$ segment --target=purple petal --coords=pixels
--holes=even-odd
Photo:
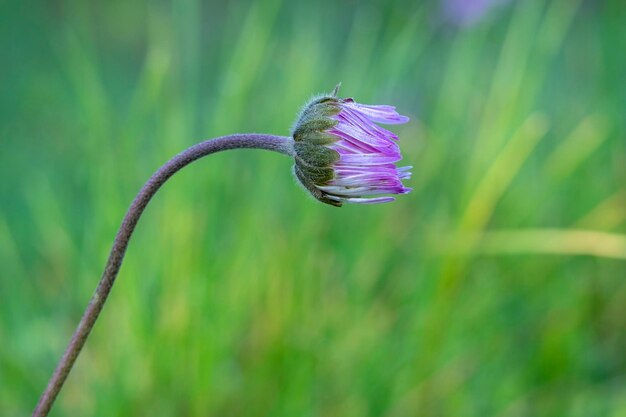
[[[376,123],[360,112],[345,106],[343,106],[341,112],[334,117],[341,122],[357,126],[365,133],[384,139],[397,141],[398,137],[394,133],[383,128],[376,124]]]
[[[393,163],[398,161],[402,159],[400,155],[387,155],[380,153],[373,153],[369,154],[344,154],[340,156],[339,164],[368,165],[375,165]]]
[[[391,197],[364,198],[342,198],[328,195],[327,197],[336,201],[356,203],[363,204],[374,204],[385,203],[395,201],[395,198]]]
[[[389,139],[377,134],[365,131],[361,126],[344,122],[340,122],[334,127],[328,130],[328,132],[351,142],[357,145],[366,144],[372,148],[378,150],[378,149],[383,150],[389,148],[399,150],[398,146],[396,143]]]
[[[355,138],[349,134],[335,129],[335,128],[328,130],[329,134],[330,133],[343,139],[329,146],[330,147],[338,151],[343,150],[343,153],[375,153],[381,150],[375,146]]]
[[[396,111],[394,106],[384,105],[366,105],[357,103],[353,101],[346,101],[342,105],[356,110],[365,115],[372,121],[385,124],[402,124],[408,122],[409,118],[398,113]]]

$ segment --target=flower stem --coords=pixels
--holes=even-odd
[[[174,174],[197,159],[220,151],[241,148],[252,148],[269,150],[293,156],[293,146],[292,139],[288,137],[260,134],[236,134],[205,141],[195,145],[175,156],[153,174],[138,193],[127,212],[115,238],[107,263],[100,281],[73,335],[71,340],[53,374],[32,415],[34,417],[42,417],[47,416],[53,403],[60,391],[99,315],[111,290],[121,266],[128,244],[136,225],[146,206],[162,185]]]

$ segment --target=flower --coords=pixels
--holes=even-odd
[[[319,201],[339,207],[345,202],[370,204],[394,201],[393,197],[379,195],[388,194],[405,194],[412,190],[402,185],[402,180],[410,178],[410,165],[399,168],[394,164],[402,159],[395,134],[381,127],[376,123],[391,124],[405,123],[410,119],[397,113],[395,107],[386,105],[365,105],[357,103],[351,98],[337,98],[339,84],[331,94],[315,97],[307,103],[301,112],[293,129],[295,160],[294,173],[303,186]]]

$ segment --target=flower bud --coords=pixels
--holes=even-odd
[[[319,201],[336,206],[341,206],[343,202],[364,203],[380,203],[394,201],[393,197],[379,195],[386,194],[406,194],[412,189],[404,187],[401,180],[410,178],[409,167],[399,168],[394,164],[402,159],[395,135],[375,123],[392,124],[406,123],[409,119],[397,113],[394,106],[380,105],[365,105],[357,103],[351,98],[344,99],[336,97],[339,86],[330,94],[314,98],[304,107],[295,124],[292,134],[294,140],[295,160],[294,173],[302,185]]]

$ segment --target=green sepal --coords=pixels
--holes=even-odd
[[[327,145],[336,142],[341,138],[333,134],[322,131],[313,131],[306,134],[306,136],[301,136],[300,142],[309,143],[315,145]]]
[[[319,97],[308,103],[300,114],[294,128],[293,134],[294,140],[301,141],[307,141],[306,137],[309,133],[316,132],[323,132],[335,126],[339,122],[331,117],[341,112],[338,100],[333,97]]]
[[[328,117],[336,115],[340,113],[341,109],[338,104],[337,100],[332,98],[326,98],[325,101],[317,102],[309,104],[302,113],[300,117],[300,121],[306,121],[310,119]]]
[[[338,207],[342,207],[342,202],[327,198],[326,193],[318,189],[312,181],[302,169],[303,165],[296,164],[294,167],[294,171],[296,176],[300,182],[311,194],[315,198],[321,202],[334,206]],[[296,161],[298,159],[296,156]]]
[[[340,156],[338,152],[325,146],[309,143],[304,141],[294,142],[294,148],[296,155],[300,158],[307,164],[316,167],[329,167],[340,159]]]
[[[298,124],[295,129],[293,134],[294,140],[299,141],[307,141],[307,135],[314,132],[320,132],[325,131],[335,126],[339,121],[326,117],[321,118],[314,118],[304,122]]]
[[[320,185],[325,185],[334,178],[334,172],[333,168],[329,167],[319,167],[308,164],[303,160],[296,156],[295,159],[296,165],[309,180],[315,184]]]

